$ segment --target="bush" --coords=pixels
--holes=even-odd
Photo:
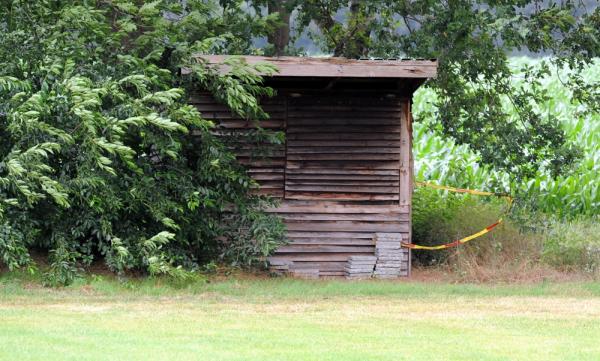
[[[186,102],[192,90],[199,87],[207,89],[242,117],[256,119],[266,116],[256,102],[259,97],[273,95],[273,90],[262,86],[261,74],[274,70],[263,65],[249,66],[239,60],[229,60],[230,73],[222,74],[191,57],[192,52],[202,51],[234,53],[250,52],[252,35],[261,35],[267,23],[255,24],[255,18],[234,15],[245,13],[240,3],[223,8],[205,1],[172,2],[168,1],[134,2],[116,0],[108,2],[51,1],[13,1],[0,3],[0,205],[0,260],[13,270],[31,264],[30,249],[37,246],[49,250],[51,265],[45,279],[48,284],[69,284],[82,267],[101,255],[109,268],[118,273],[131,270],[182,277],[202,263],[218,260],[239,264],[253,264],[271,252],[282,240],[282,223],[263,212],[270,200],[251,194],[255,184],[228,149],[211,131],[215,125]],[[265,131],[260,134],[275,142],[281,138]],[[183,76],[179,71],[184,67],[190,69],[191,75]]]
[[[558,221],[549,222],[547,229],[544,235],[544,246],[542,256],[543,261],[555,267],[568,271],[581,271],[597,276],[600,272],[600,219],[596,218],[584,218],[571,221],[558,222]]]
[[[452,242],[475,233],[496,222],[499,218],[504,216],[506,209],[506,203],[502,200],[491,198],[482,199],[476,196],[442,192],[429,188],[420,187],[416,189],[413,199],[413,242],[425,245],[438,245]],[[422,251],[415,254],[418,263],[424,265],[436,264],[446,262],[451,252],[443,251]]]
[[[430,246],[448,243],[454,240],[457,233],[460,232],[455,221],[456,215],[458,211],[461,207],[467,206],[467,201],[465,197],[458,197],[452,194],[444,196],[438,191],[428,188],[416,188],[413,196],[412,235],[413,242],[418,244]],[[416,251],[412,253],[419,265],[430,265],[442,263],[446,260],[449,252],[423,251]]]

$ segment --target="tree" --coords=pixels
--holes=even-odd
[[[577,75],[593,58],[600,56],[600,9],[582,1],[551,1],[523,0],[503,1],[457,0],[447,1],[425,0],[375,0],[365,1],[343,0],[287,1],[285,12],[295,11],[297,15],[293,22],[296,34],[307,32],[327,54],[352,58],[366,57],[439,59],[438,78],[428,83],[436,92],[437,98],[432,100],[436,110],[432,115],[432,128],[479,152],[483,162],[508,171],[517,179],[529,178],[539,171],[557,174],[567,171],[579,154],[577,146],[568,143],[557,119],[551,114],[543,114],[535,107],[547,97],[539,82],[544,75],[553,70],[561,71],[566,64],[575,70],[566,83],[574,89],[578,100],[587,104],[589,110],[598,110],[598,80],[583,79]],[[514,50],[553,55],[538,68],[526,68],[527,86],[516,88],[511,85],[512,71],[508,56]],[[516,109],[518,116],[511,116],[510,108]]]
[[[272,90],[263,86],[256,72],[267,73],[274,69],[263,65],[254,68],[234,59],[230,60],[231,72],[223,75],[191,57],[196,52],[248,53],[254,51],[251,38],[268,34],[273,22],[270,18],[249,14],[239,1],[155,1],[101,0],[95,1],[16,0],[0,2],[0,131],[3,139],[0,150],[0,261],[12,269],[32,265],[30,249],[40,247],[50,250],[51,266],[46,278],[50,284],[66,284],[71,282],[80,264],[88,264],[100,254],[111,269],[119,274],[131,268],[157,274],[185,275],[184,269],[192,269],[204,262],[221,259],[238,264],[255,262],[269,253],[281,242],[283,227],[280,221],[262,211],[271,201],[250,193],[255,184],[237,163],[234,156],[210,130],[215,126],[186,102],[192,89],[201,86],[214,91],[216,96],[243,117],[258,119],[265,115],[258,106],[257,98],[272,95]],[[278,135],[262,132],[261,136],[276,142],[281,140]],[[181,76],[181,68],[191,69],[191,76]]]

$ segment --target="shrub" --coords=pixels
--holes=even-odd
[[[412,234],[413,242],[427,246],[448,243],[455,240],[456,234],[460,232],[455,221],[458,210],[472,201],[463,196],[448,195],[444,195],[440,192],[429,188],[416,188],[413,197]],[[413,254],[418,264],[425,265],[430,265],[442,263],[446,260],[449,252],[425,251],[415,251]]]
[[[557,221],[549,222],[544,237],[544,246],[542,256],[543,261],[555,267],[569,271],[582,271],[594,275],[600,274],[600,219],[596,218],[583,218],[570,221],[561,222]]]
[[[532,213],[529,209],[517,208],[503,222],[491,232],[464,245],[440,251],[413,251],[413,259],[417,265],[442,267],[452,271],[454,276],[464,281],[511,281],[541,279],[553,276],[553,272],[573,273],[597,277],[600,273],[600,223],[597,217],[582,217],[570,220],[562,219],[538,213]],[[413,242],[426,245],[436,245],[450,242],[472,234],[493,223],[501,216],[505,209],[502,202],[490,201],[462,195],[449,194],[425,188],[419,188],[415,191],[413,214]]]
[[[0,260],[13,269],[31,264],[30,248],[39,247],[49,250],[51,264],[46,279],[48,284],[69,284],[82,267],[100,255],[113,271],[120,273],[133,269],[185,278],[185,272],[213,259],[240,264],[250,264],[260,260],[281,242],[283,228],[279,221],[262,212],[270,200],[251,194],[255,184],[228,149],[210,131],[215,125],[186,103],[191,90],[200,86],[209,90],[241,116],[256,119],[266,116],[256,102],[259,97],[273,95],[272,90],[263,86],[259,74],[274,70],[263,65],[249,66],[237,59],[229,60],[230,74],[221,74],[202,63],[194,62],[190,54],[197,51],[250,52],[252,35],[261,35],[266,25],[246,16],[240,4],[231,4],[223,8],[212,2],[187,0],[184,5],[172,1],[133,2],[117,0],[108,2],[52,1],[13,1],[0,3],[0,150]],[[278,142],[278,135],[262,132],[263,136]],[[184,77],[179,73],[184,66],[192,73]]]

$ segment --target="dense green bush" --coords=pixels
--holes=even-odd
[[[14,1],[0,3],[0,225],[0,260],[11,269],[31,265],[30,249],[38,247],[49,250],[51,263],[47,279],[51,284],[68,284],[80,268],[100,255],[115,273],[135,269],[154,274],[181,275],[203,262],[220,259],[242,265],[255,262],[271,252],[281,241],[282,223],[262,212],[269,200],[250,194],[255,185],[225,146],[211,133],[212,123],[186,102],[190,89],[201,86],[211,91],[240,115],[257,119],[264,115],[257,104],[257,97],[272,95],[272,90],[263,87],[256,73],[273,71],[264,65],[250,67],[233,58],[229,74],[220,74],[201,63],[195,63],[190,55],[197,51],[243,53],[252,52],[251,35],[264,35],[269,21],[251,18],[236,2],[222,8],[212,1],[187,1],[184,5],[168,1],[139,2],[123,1]],[[280,141],[279,135],[261,132],[273,142]],[[179,72],[185,66],[192,74],[184,78]]]
[[[454,241],[457,234],[457,227],[460,228],[460,225],[456,223],[456,214],[461,207],[466,207],[469,202],[463,198],[452,195],[444,196],[438,191],[428,188],[417,188],[414,193],[413,197],[412,236],[414,242],[418,244],[430,246],[448,243]],[[443,262],[447,256],[447,252],[416,251],[414,254],[418,263],[422,265],[430,265]]]

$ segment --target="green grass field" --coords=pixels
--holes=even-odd
[[[25,276],[0,276],[0,360],[368,360],[599,360],[600,353],[600,283],[588,283],[517,285],[476,285],[403,282],[381,282],[307,281],[284,279],[236,279],[175,285],[162,280],[150,280],[121,283],[109,278],[91,277],[65,289],[47,289]]]

